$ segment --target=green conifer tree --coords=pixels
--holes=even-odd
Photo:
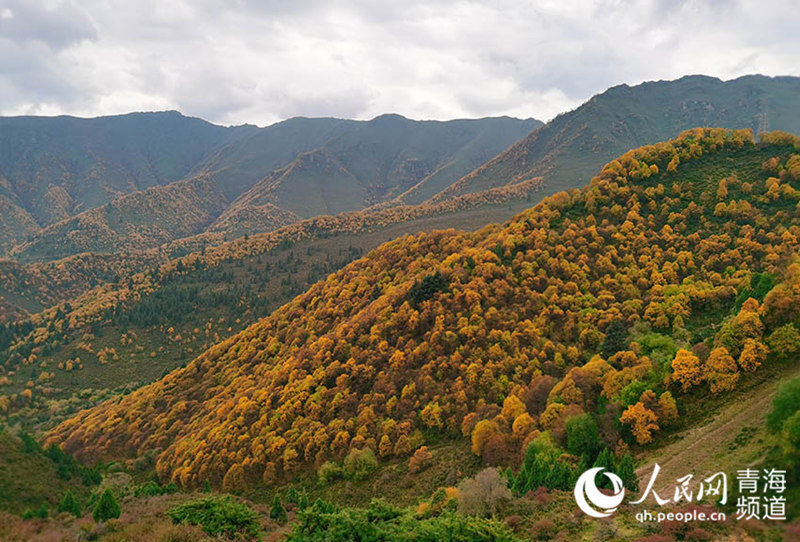
[[[81,517],[82,512],[79,504],[73,494],[71,490],[67,490],[58,507],[58,512],[66,512],[71,514],[77,517]]]
[[[93,511],[92,516],[96,523],[102,523],[110,519],[120,518],[121,510],[120,506],[110,489],[106,489],[98,501]]]
[[[619,462],[616,471],[622,480],[625,487],[631,491],[638,491],[638,480],[635,471],[633,460],[630,454],[626,453]]]
[[[282,503],[280,496],[276,494],[273,499],[272,504],[270,511],[270,518],[277,523],[281,525],[285,524],[288,520],[287,513]]]
[[[629,347],[628,335],[628,331],[624,323],[620,320],[615,320],[607,327],[605,338],[601,348],[601,354],[606,359],[621,351],[625,350]]]

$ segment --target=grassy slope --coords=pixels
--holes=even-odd
[[[17,243],[25,240],[39,230],[39,226],[33,217],[24,209],[19,205],[18,201],[8,195],[4,194],[0,190],[0,254],[3,254]],[[2,184],[0,184],[0,189],[2,189]]]
[[[682,428],[658,440],[653,447],[643,451],[638,458],[641,467],[637,472],[640,478],[640,487],[644,487],[649,479],[653,464],[658,463],[662,469],[658,480],[674,487],[674,480],[689,473],[705,477],[721,470],[733,475],[739,469],[759,467],[777,444],[775,436],[766,429],[766,415],[771,411],[773,398],[780,381],[800,377],[800,359],[765,367],[763,371],[741,382],[736,390],[723,396],[692,396],[682,406]]]
[[[0,426],[0,509],[19,514],[28,509],[36,508],[45,503],[52,510],[56,507],[67,490],[71,490],[81,501],[88,496],[89,489],[76,479],[67,481],[58,476],[53,462],[39,452],[26,452],[23,448],[21,441]]]
[[[367,122],[360,123],[330,139],[325,145],[300,155],[288,165],[265,177],[235,201],[225,215],[242,213],[243,209],[256,207],[270,203],[303,217],[359,210],[376,203],[387,201],[421,182],[443,188],[539,125],[539,121],[502,118],[446,121],[413,121],[397,115],[384,115]],[[417,198],[408,203],[421,203],[424,198]]]

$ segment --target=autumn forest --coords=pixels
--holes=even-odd
[[[4,205],[0,273],[0,540],[279,540],[300,541],[755,540],[798,540],[800,526],[800,143],[800,118],[777,114],[771,130],[758,130],[764,110],[733,107],[755,88],[780,111],[796,106],[798,81],[754,77],[725,82],[699,77],[610,90],[545,124],[506,118],[430,124],[389,116],[368,122],[304,119],[294,126],[220,128],[174,117],[123,119],[132,123],[175,123],[203,143],[190,149],[166,140],[179,163],[151,162],[147,172],[82,139],[60,159],[54,151],[14,162],[0,153],[0,205]],[[594,466],[614,471],[630,496],[644,491],[654,462],[678,478],[689,467],[704,475],[747,467],[786,470],[786,518],[782,521],[736,521],[736,500],[675,503],[673,510],[723,511],[729,520],[715,523],[639,521],[636,506],[624,504],[612,518],[597,520],[579,512],[572,493],[579,476]],[[95,182],[105,171],[132,178],[130,194],[109,185],[93,203],[69,184],[88,169]],[[63,203],[56,218],[29,204],[52,167],[73,167],[63,186],[45,191]],[[696,92],[712,107],[688,108]]]

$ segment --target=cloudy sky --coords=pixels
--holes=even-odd
[[[503,115],[548,119],[612,85],[702,73],[727,79],[750,73],[800,75],[800,17],[794,0],[713,1],[533,0],[458,1],[454,0],[285,0],[0,0],[0,115],[34,114],[94,116],[140,110],[175,109],[222,124],[267,124],[293,116],[332,116],[365,119],[391,111],[413,118],[445,118]]]

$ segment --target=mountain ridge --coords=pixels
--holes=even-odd
[[[758,131],[760,127],[796,132],[800,131],[800,78],[791,76],[770,77],[759,75],[749,75],[728,80],[702,75],[690,75],[674,80],[649,81],[636,85],[620,84],[596,95],[574,110],[560,114],[479,168],[463,177],[431,198],[432,203],[454,195],[485,189],[506,182],[515,182],[525,178],[543,176],[546,186],[553,185],[551,193],[587,183],[597,167],[629,149],[674,137],[681,131],[697,126],[723,126],[730,129],[748,128]]]
[[[333,141],[349,141],[340,153],[353,154],[373,140],[377,141],[393,132],[405,133],[406,146],[413,140],[408,135],[437,131],[447,126],[469,126],[474,138],[485,131],[507,143],[527,133],[536,121],[505,118],[458,121],[415,121],[396,115],[385,115],[368,122],[326,118],[293,118],[262,128],[247,126],[224,128],[174,112],[140,113],[93,119],[66,117],[0,117],[0,128],[6,140],[14,140],[15,146],[0,154],[0,205],[8,210],[0,220],[0,247],[19,255],[27,243],[54,246],[67,236],[89,238],[89,231],[81,231],[82,224],[73,220],[71,230],[61,224],[58,233],[48,227],[141,190],[210,174],[216,189],[231,203],[259,181],[315,149],[323,149]],[[343,190],[333,190],[327,196],[328,185],[323,173],[313,173],[284,184],[289,189],[288,202],[277,210],[261,206],[241,211],[255,230],[236,232],[253,233],[281,226],[293,213],[304,218],[323,213],[357,210],[369,204],[368,194],[379,184],[370,171],[378,175],[382,154],[373,157],[375,164],[355,169],[360,179],[347,177],[340,184]],[[155,144],[143,136],[146,127],[164,124],[168,127],[177,123],[183,126],[173,135],[165,128]],[[484,145],[462,151],[470,164],[487,152]],[[57,132],[68,136],[68,128],[79,135],[77,143],[64,144],[57,140]],[[192,126],[198,127],[205,138],[197,149],[192,150]],[[450,137],[440,137],[438,143],[445,153],[456,151]],[[304,201],[310,193],[322,203],[314,209],[304,209]],[[63,250],[52,254],[36,251],[36,259],[66,256]],[[86,245],[79,249],[108,252],[109,247],[102,243],[96,246]],[[48,137],[22,153],[20,146],[42,138],[41,132]],[[147,220],[148,204],[144,197],[139,219]],[[193,152],[192,159],[185,153],[172,156],[173,147]],[[67,173],[60,173],[60,160],[71,166]],[[119,123],[137,129],[129,133],[118,127]],[[389,155],[390,147],[385,145],[376,152]],[[104,151],[92,159],[94,148]],[[156,228],[156,216],[151,216],[151,227]],[[195,194],[194,199],[203,200],[203,194]],[[428,149],[421,149],[423,161]],[[27,199],[18,194],[33,193]],[[189,215],[197,210],[184,209]],[[230,223],[227,216],[220,223]],[[105,189],[106,196],[96,194]]]

